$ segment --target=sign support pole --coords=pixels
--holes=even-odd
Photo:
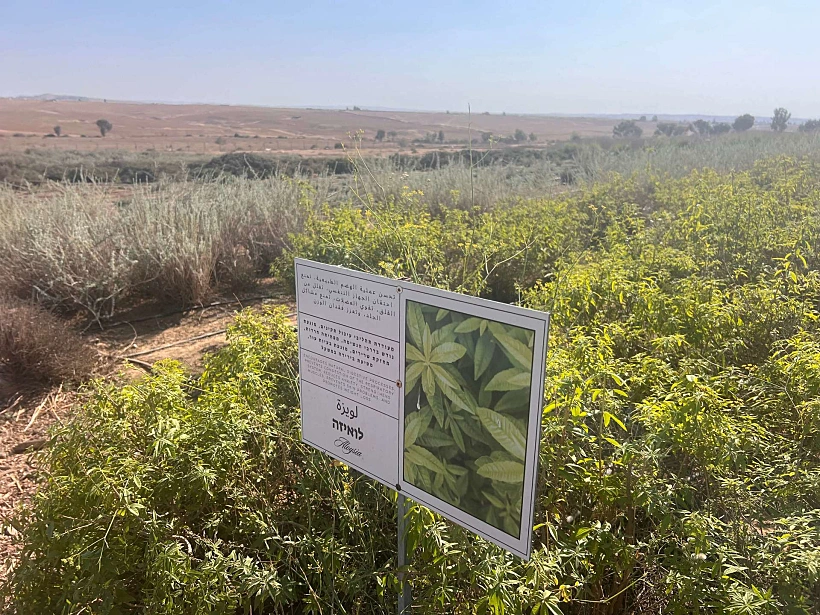
[[[408,506],[405,497],[400,491],[397,496],[398,556],[398,566],[401,568],[407,565],[406,534],[406,525],[405,516],[408,511]],[[400,586],[398,601],[398,615],[409,615],[412,602],[411,589],[406,577],[406,572],[399,572]]]

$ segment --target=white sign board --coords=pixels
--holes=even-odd
[[[299,259],[295,263],[300,354],[302,440],[525,559],[530,556],[549,314]]]

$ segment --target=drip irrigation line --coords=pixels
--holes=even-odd
[[[232,300],[218,301],[203,305],[177,309],[175,310],[156,315],[147,316],[126,321],[119,321],[105,327],[104,330],[111,329],[155,319],[159,319],[178,314],[196,311],[218,306],[227,305],[248,303],[287,296],[286,294],[277,294],[275,295],[265,295]]]

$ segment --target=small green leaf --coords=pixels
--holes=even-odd
[[[497,333],[493,332],[495,339],[501,344],[502,348],[513,363],[529,371],[532,367],[532,357],[533,351],[521,342],[503,333]]]
[[[613,421],[625,431],[627,431],[624,423],[616,416],[612,414],[607,411],[603,411],[603,417],[604,425],[608,426],[611,420]]]
[[[478,318],[474,317],[470,317],[463,321],[456,327],[455,332],[458,333],[468,333],[476,330],[480,327],[482,320]]]
[[[460,389],[458,382],[440,365],[434,363],[429,365],[429,368],[433,370],[435,377],[439,382],[443,388]]]
[[[436,322],[439,322],[449,314],[449,310],[443,309],[439,309],[436,316]]]
[[[506,391],[529,388],[531,379],[531,374],[527,371],[521,371],[520,368],[512,368],[502,371],[496,374],[487,385],[486,389],[490,391]]]
[[[466,452],[466,449],[462,433],[456,421],[451,421],[450,425],[450,429],[453,439],[458,447],[462,452]]]
[[[406,319],[407,328],[415,345],[420,348],[423,342],[423,332],[425,325],[424,317],[420,308],[419,304],[408,300],[407,304]]]
[[[481,476],[489,479],[493,481],[516,484],[522,483],[524,478],[524,472],[525,468],[523,464],[515,461],[500,461],[487,463],[478,468],[477,473]]]
[[[511,419],[488,408],[478,408],[476,413],[483,426],[498,443],[506,450],[515,457],[523,461],[526,453],[526,436]]]
[[[411,413],[407,418],[405,422],[405,431],[404,435],[405,441],[405,448],[413,445],[420,436],[425,433],[430,423],[432,417],[432,413],[428,407],[425,407],[426,412],[422,411]]]
[[[481,492],[485,497],[491,504],[497,508],[502,509],[505,507],[503,501],[494,495],[489,492],[485,490]]]
[[[529,406],[530,396],[529,390],[521,389],[509,391],[504,394],[499,401],[493,408],[496,412],[507,412],[511,410],[520,410]]]
[[[491,363],[495,347],[491,337],[487,335],[482,335],[477,342],[476,347],[474,367],[474,379],[478,380]]]
[[[421,444],[428,448],[437,448],[449,446],[453,446],[455,443],[452,437],[438,428],[434,427],[427,430],[419,440]],[[405,435],[405,443],[407,442],[407,438]]]
[[[428,402],[437,421],[440,426],[443,426],[445,421],[444,417],[445,415],[443,404],[440,396],[437,392],[436,394],[428,398]]]
[[[429,357],[431,353],[432,349],[432,334],[429,328],[425,322],[422,332],[422,347],[423,353],[425,357]]]
[[[477,407],[475,400],[470,392],[465,390],[460,387],[452,388],[442,388],[446,396],[453,402],[453,404],[472,414],[474,414]],[[433,364],[433,368],[437,367]]]
[[[422,372],[422,387],[428,400],[435,395],[436,388],[434,376],[430,365],[427,365]]]
[[[453,342],[448,342],[440,345],[433,349],[432,353],[430,355],[430,362],[439,363],[452,363],[463,357],[466,352],[466,348],[460,344]]]
[[[412,344],[406,344],[405,349],[406,359],[410,361],[425,361],[424,355]]]
[[[408,391],[412,390],[421,374],[425,366],[423,362],[414,362],[408,366],[405,372],[405,390]]]
[[[442,462],[432,453],[426,449],[416,445],[413,445],[405,448],[405,459],[416,465],[427,469],[437,474],[446,474],[446,468]]]

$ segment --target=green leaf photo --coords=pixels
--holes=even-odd
[[[531,330],[408,300],[406,321],[405,370],[404,480],[415,486],[512,536],[519,537],[520,531],[532,371],[534,334]]]

